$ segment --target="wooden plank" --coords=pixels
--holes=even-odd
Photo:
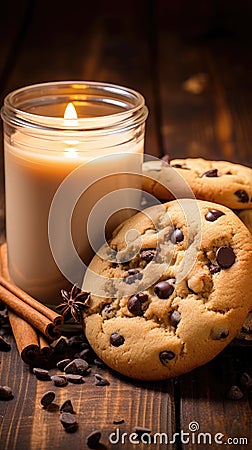
[[[180,382],[181,408],[180,414],[181,420],[181,430],[188,433],[187,437],[191,445],[186,444],[182,448],[195,448],[192,446],[194,438],[196,444],[204,444],[204,449],[216,448],[219,440],[225,445],[225,448],[233,448],[234,444],[242,446],[242,442],[247,443],[244,441],[239,441],[236,439],[245,438],[249,444],[252,433],[251,410],[246,390],[240,383],[240,377],[243,372],[252,373],[251,350],[251,346],[247,346],[241,347],[234,347],[230,346],[211,362],[203,367],[181,377]],[[237,385],[244,391],[244,397],[240,400],[228,400],[226,396],[231,385]],[[206,442],[203,441],[204,437],[198,433],[209,433],[205,436]],[[234,439],[230,442],[228,439]],[[195,429],[195,433],[191,432]]]
[[[246,9],[243,2],[243,19],[239,27],[235,21],[236,28],[228,33],[225,23],[219,31],[214,28],[212,23],[207,21],[202,12],[195,19],[194,12],[188,13],[188,25],[183,30],[183,21],[179,22],[178,29],[168,28],[165,23],[159,27],[159,44],[160,64],[159,68],[161,88],[162,110],[162,128],[165,151],[173,157],[200,156],[207,158],[225,159],[250,165],[252,161],[251,148],[252,133],[249,119],[252,113],[251,91],[252,83],[250,72],[252,64],[251,55],[252,42],[247,33],[246,13],[251,14],[248,4]],[[205,88],[198,95],[191,90],[185,90],[184,82],[191,77],[197,77],[200,72],[208,77]],[[173,15],[166,4],[167,16],[177,17],[173,10]],[[161,7],[158,12],[160,18],[165,13]]]
[[[21,362],[19,354],[15,348],[15,343],[9,336],[8,341],[13,346],[11,352],[5,353],[1,352],[1,363],[0,384],[9,386],[12,388],[14,399],[5,402],[0,400],[0,416],[1,420],[0,427],[0,448],[3,449],[20,448],[20,444],[25,448],[29,448],[29,432],[27,432],[32,425],[34,405],[30,399],[35,397],[36,387],[36,383],[35,379],[30,373],[27,366],[26,368]]]
[[[122,441],[122,433],[127,433],[125,448],[132,449],[136,446],[129,443],[129,436],[134,430],[134,426],[143,426],[151,429],[153,433],[164,432],[171,437],[173,432],[174,415],[173,390],[172,383],[165,381],[161,383],[143,383],[127,379],[107,369],[97,369],[93,368],[90,376],[86,377],[83,385],[69,385],[63,388],[56,388],[51,381],[38,381],[20,359],[13,341],[10,337],[8,341],[13,345],[10,353],[1,353],[1,385],[8,385],[13,389],[14,399],[7,402],[0,402],[0,448],[5,450],[28,449],[44,448],[48,450],[61,449],[66,450],[74,443],[75,448],[85,448],[86,437],[91,432],[98,429],[102,432],[102,443],[110,445],[109,437],[111,433],[117,433],[112,435],[113,443],[112,448],[119,450],[123,448]],[[61,426],[59,419],[59,406],[69,397],[72,401],[79,426],[78,431],[73,434],[66,433]],[[53,406],[46,410],[40,405],[40,399],[47,390],[52,390],[57,394]],[[95,386],[94,373],[100,373],[109,380],[110,386]],[[139,443],[138,448],[153,450],[157,448],[156,444],[144,445]],[[124,423],[119,425],[113,424],[113,420],[124,419]],[[51,369],[49,374],[62,373],[55,369]],[[158,448],[163,449],[168,448],[163,444]]]
[[[192,5],[184,3],[184,15],[170,2],[127,2],[127,7],[117,9],[115,1],[105,4],[96,0],[86,6],[86,2],[66,9],[62,3],[60,8],[53,2],[39,0],[27,35],[6,89],[11,90],[22,85],[55,79],[93,79],[124,84],[143,92],[151,111],[148,127],[146,145],[147,152],[156,155],[165,150],[174,157],[187,155],[217,158],[221,156],[245,162],[250,161],[251,130],[250,125],[251,106],[249,90],[251,86],[249,78],[245,73],[250,65],[243,59],[248,57],[249,45],[238,56],[240,46],[236,46],[235,55],[239,65],[230,76],[229,69],[232,59],[232,40],[218,49],[218,43],[209,43],[203,22],[198,30],[192,32],[193,27],[202,16],[202,9],[196,16],[188,29],[188,14]],[[196,421],[200,424],[200,430],[215,433],[219,430],[218,417],[222,426],[219,431],[233,437],[250,433],[247,397],[237,404],[224,401],[223,396],[235,356],[235,350],[228,351],[207,365],[181,377],[176,382],[169,380],[162,383],[140,383],[125,379],[109,371],[101,372],[110,380],[110,387],[95,387],[93,376],[88,377],[83,387],[71,385],[56,390],[56,405],[70,396],[75,407],[79,428],[75,434],[67,434],[60,425],[58,409],[44,411],[39,404],[42,393],[52,388],[51,382],[38,382],[21,361],[14,346],[11,353],[1,354],[1,384],[7,383],[13,387],[15,398],[8,402],[0,402],[0,446],[6,450],[43,448],[52,449],[85,448],[85,439],[89,432],[97,428],[102,428],[102,442],[107,445],[109,433],[115,431],[114,418],[122,417],[126,423],[119,426],[122,432],[130,433],[135,425],[150,427],[153,432],[164,432],[171,438],[175,431],[188,431],[189,422]],[[208,73],[210,81],[202,94],[196,95],[182,89],[183,82],[190,76],[200,72]],[[212,8],[208,2],[208,10],[203,13],[209,24],[213,18]],[[137,447],[150,449],[167,448],[166,444],[159,446],[152,444]],[[123,446],[119,443],[109,447],[122,450]],[[124,448],[130,449],[136,446],[127,442]],[[172,448],[184,448],[179,441]],[[207,41],[197,40],[199,33]],[[239,74],[242,82],[238,85]]]

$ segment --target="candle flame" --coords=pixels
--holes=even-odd
[[[64,119],[69,120],[77,120],[78,118],[78,116],[75,108],[73,104],[73,103],[70,102],[66,107],[64,114]]]
[[[66,107],[64,114],[64,123],[67,127],[69,126],[74,127],[79,124],[78,123],[78,116],[75,108],[73,104],[73,103],[70,102]],[[77,149],[75,148],[76,142],[78,145],[78,141],[72,139],[64,140],[64,141],[68,146],[64,152],[66,157],[71,159],[77,157]]]

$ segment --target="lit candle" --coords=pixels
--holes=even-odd
[[[130,156],[143,154],[144,124],[147,114],[142,97],[133,91],[111,85],[90,83],[74,83],[62,82],[37,85],[18,90],[7,96],[2,113],[5,126],[5,169],[6,191],[6,225],[10,275],[14,282],[23,289],[43,302],[52,305],[58,303],[60,290],[68,287],[74,280],[69,280],[67,274],[63,274],[55,261],[48,235],[48,220],[51,206],[56,194],[64,181],[71,174],[74,183],[81,175],[83,182],[83,193],[77,203],[72,217],[66,217],[63,204],[59,209],[57,229],[53,238],[54,248],[59,248],[72,274],[74,270],[70,256],[64,251],[65,239],[65,223],[71,221],[72,237],[77,252],[87,265],[92,255],[86,227],[91,212],[95,205],[108,194],[124,188],[139,187],[138,180],[130,175],[141,172],[141,157],[137,160],[140,164],[136,167],[136,159]],[[98,234],[103,232],[104,224],[99,222],[99,216],[96,222]],[[126,216],[117,216],[111,224],[112,228]],[[135,106],[127,104],[129,95],[135,98]],[[138,209],[140,196],[136,196],[135,204],[131,206]],[[137,118],[134,117],[136,104],[140,104]],[[85,188],[94,178],[97,182],[86,190]],[[114,210],[120,209],[120,196]],[[80,175],[75,171],[78,167],[83,167]],[[95,87],[100,96],[94,95]],[[15,114],[13,117],[13,103],[15,107]],[[103,158],[107,156],[112,156],[107,160]]]

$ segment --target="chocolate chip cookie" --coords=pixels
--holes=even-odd
[[[199,158],[188,158],[186,159],[162,160],[148,161],[143,164],[143,189],[152,194],[159,199],[168,200],[174,198],[188,197],[188,187],[192,190],[196,198],[222,204],[232,209],[252,209],[252,168],[247,167],[225,161],[212,161]]]
[[[237,335],[252,305],[251,291],[252,287],[252,236],[238,217],[229,208],[208,202],[187,199],[173,201],[148,208],[122,223],[115,231],[109,243],[92,260],[85,277],[83,285],[84,290],[91,291],[89,307],[84,314],[84,325],[87,338],[98,356],[110,367],[127,376],[144,380],[158,380],[179,375],[207,362],[217,354]]]

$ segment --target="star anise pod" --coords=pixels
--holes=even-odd
[[[66,321],[72,318],[77,322],[80,322],[81,318],[81,312],[89,306],[87,304],[89,299],[90,293],[83,291],[74,284],[70,292],[63,289],[61,290],[61,294],[63,302],[56,306],[56,310],[63,316],[65,321]]]

